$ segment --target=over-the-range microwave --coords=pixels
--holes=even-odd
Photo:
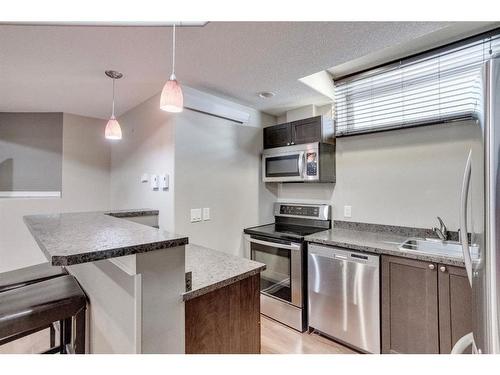
[[[335,145],[326,143],[317,142],[313,143],[265,149],[263,152],[262,161],[263,182],[335,182]]]

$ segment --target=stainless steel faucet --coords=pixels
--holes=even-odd
[[[440,228],[435,227],[433,228],[433,232],[438,236],[440,240],[445,241],[448,239],[448,232],[446,227],[442,219],[438,216],[437,218],[439,222],[440,226]]]

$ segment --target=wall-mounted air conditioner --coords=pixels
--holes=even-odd
[[[250,118],[250,113],[241,108],[242,106],[220,98],[210,94],[207,94],[191,88],[185,87],[183,88],[184,94],[184,108],[192,110],[209,115],[232,121],[241,124],[245,124],[249,122]]]

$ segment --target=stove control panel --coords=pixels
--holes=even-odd
[[[281,203],[275,203],[274,210],[275,217],[276,216],[294,217],[301,218],[306,218],[324,220],[329,220],[331,215],[330,210],[331,206],[322,204],[303,204]]]
[[[280,210],[280,214],[284,214],[297,216],[301,216],[318,217],[319,213],[319,207],[315,206],[299,206],[281,205]]]

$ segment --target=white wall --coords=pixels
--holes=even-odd
[[[242,256],[242,232],[243,228],[259,224],[261,219],[259,212],[259,202],[264,206],[274,199],[264,188],[260,191],[260,156],[262,145],[262,128],[240,125],[221,119],[190,111],[186,111],[176,122],[176,144],[175,225],[176,231],[188,235],[191,242]],[[210,208],[212,220],[195,223],[190,223],[190,208]]]
[[[159,95],[155,95],[126,113],[119,118],[123,136],[122,140],[112,144],[111,168],[111,207],[115,209],[138,208],[151,208],[160,210],[159,224],[162,229],[174,231],[174,191],[173,187],[175,182],[174,169],[174,116],[159,109]],[[166,191],[153,191],[148,183],[141,183],[140,178],[143,173],[152,174],[169,174],[170,189]]]
[[[262,148],[262,126],[275,123],[275,118],[252,109],[184,86],[185,91],[201,95],[214,102],[250,112],[250,123],[244,125],[189,110],[173,115],[159,110],[159,94],[129,111],[119,118],[123,133],[123,140],[112,145],[111,208],[148,207],[160,209],[160,228],[189,236],[190,242],[236,254],[243,254],[242,231],[244,227],[272,220],[271,203],[278,198],[274,186],[266,187],[260,180],[260,155]],[[153,192],[148,184],[140,184],[141,173],[164,173],[170,173],[170,190]],[[206,222],[190,223],[190,208],[210,207],[212,220]]]
[[[103,136],[105,121],[96,119],[67,114],[63,115],[63,151],[62,174],[62,198],[26,199],[0,199],[0,272],[3,272],[47,261],[31,236],[22,219],[23,215],[77,211],[105,210],[109,209],[109,182],[110,148]]]
[[[362,135],[337,139],[336,165],[337,169],[337,184],[281,184],[278,194],[280,200],[311,201],[330,202],[333,206],[333,219],[361,222],[430,228],[436,225],[436,216],[441,216],[450,230],[458,230],[458,210],[461,181],[468,150],[477,131],[472,122],[462,122],[400,130],[368,135]],[[352,218],[343,218],[343,205],[352,205]]]

